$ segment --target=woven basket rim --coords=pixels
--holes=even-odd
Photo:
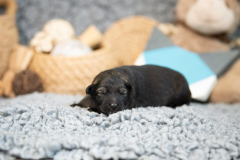
[[[106,29],[105,33],[109,31],[107,30],[109,30],[114,26],[119,24],[123,21],[129,20],[133,21],[132,20],[144,19],[145,20],[154,21],[155,23],[159,23],[157,20],[151,17],[140,15],[132,15],[134,16],[130,16],[118,19],[118,20],[113,23]]]
[[[147,23],[155,23],[155,26],[160,23],[160,22],[156,20],[153,18],[145,16],[139,15],[135,15],[133,16],[125,17],[118,20],[112,24],[105,30],[104,35],[104,39],[103,44],[108,46],[109,44],[107,43],[111,43],[113,37],[122,33],[114,31],[118,26],[119,29],[119,25],[122,25],[126,23],[127,22],[131,22],[141,20],[145,21]],[[132,28],[132,26],[127,26],[129,27],[125,27],[128,28]]]
[[[97,53],[98,55],[99,56],[103,54],[105,55],[105,54],[111,54],[111,52],[108,52],[106,53],[106,51],[110,51],[111,49],[109,47],[105,47],[103,48],[99,48],[101,49],[94,50],[91,52],[85,55],[81,56],[71,56],[57,55],[53,55],[45,53],[34,52],[35,55],[36,53],[36,55],[52,59],[57,60],[63,59],[68,60],[84,59],[88,59],[96,56]]]

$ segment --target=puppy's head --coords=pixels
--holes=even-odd
[[[87,87],[86,92],[87,94],[91,95],[92,100],[95,105],[95,108],[100,112],[108,115],[112,113],[113,113],[127,109],[131,99],[131,95],[134,89],[133,87],[125,75],[119,72],[108,70],[109,71],[102,72],[96,77],[91,85]]]

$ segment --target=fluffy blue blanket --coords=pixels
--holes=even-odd
[[[16,157],[27,159],[52,158],[57,160],[66,159],[78,160],[82,159],[86,160],[97,159],[149,159],[153,160],[164,159],[196,159],[200,160],[211,159],[221,160],[240,159],[240,105],[212,104],[207,105],[193,104],[186,106],[179,107],[175,109],[164,107],[157,107],[139,108],[120,112],[113,114],[108,117],[102,114],[87,111],[78,107],[72,108],[68,104],[79,102],[82,97],[78,96],[33,93],[33,94],[22,96],[12,99],[0,99],[0,159],[13,159]]]

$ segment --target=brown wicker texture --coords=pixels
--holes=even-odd
[[[139,54],[142,52],[151,33],[153,26],[157,24],[157,22],[151,19],[146,18],[137,16],[124,19],[118,21],[111,26],[106,33],[102,44],[103,45],[102,49],[94,51],[93,53],[80,57],[75,57],[53,56],[47,54],[37,53],[36,52],[30,65],[30,69],[37,73],[41,79],[42,83],[43,83],[44,91],[49,92],[61,93],[66,94],[85,94],[85,90],[88,85],[90,85],[94,77],[101,71],[127,64],[133,64]]]
[[[47,55],[49,54],[35,53],[35,54],[29,68],[38,74],[43,84],[44,91],[65,94],[80,94],[84,95],[86,87],[91,84],[94,77],[101,71],[119,66],[116,59],[109,49],[103,48],[92,53],[81,57],[75,57],[55,56]]]
[[[135,61],[139,55],[144,49],[150,36],[154,26],[155,26],[159,23],[158,22],[152,19],[141,16],[133,16],[135,17],[130,17],[122,19],[114,23],[106,32],[104,38],[104,44],[107,46],[112,46],[114,49],[114,54],[116,54],[117,55],[121,65],[132,65]]]
[[[18,43],[18,34],[15,21],[15,16],[17,5],[16,7],[16,2],[13,0],[0,0],[0,6],[2,6],[6,7],[6,11],[5,14],[1,15],[0,16],[0,59],[0,80],[7,69],[12,47],[16,44]]]
[[[2,81],[0,81],[0,98],[3,94],[3,88]]]

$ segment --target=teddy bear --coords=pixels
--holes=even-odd
[[[228,36],[234,32],[239,24],[240,16],[240,6],[239,1],[235,0],[179,0],[176,7],[176,14],[178,21],[176,25],[175,24],[175,29],[167,32],[169,36],[175,44],[189,50],[200,54],[208,52],[223,51],[227,51],[231,49],[231,45],[229,45],[230,39],[229,41]],[[224,75],[220,77],[210,96],[209,101],[211,102],[232,103],[236,103],[240,102],[240,60],[236,60],[236,61],[231,67]],[[162,25],[158,28],[164,28]]]
[[[225,51],[230,50],[230,45],[229,47],[227,36],[234,32],[239,24],[240,14],[240,9],[239,4],[237,0],[178,0],[176,7],[177,27],[180,32],[170,35],[170,39],[171,38],[175,44],[194,52],[201,53],[219,51]],[[188,43],[185,41],[191,39],[191,41],[187,41]]]
[[[37,32],[32,40],[31,39],[30,45],[34,50],[40,53],[43,52],[43,53],[47,53],[51,52],[56,44],[75,38],[75,31],[72,25],[67,21],[60,19],[55,19],[51,20],[45,24],[42,31]]]

